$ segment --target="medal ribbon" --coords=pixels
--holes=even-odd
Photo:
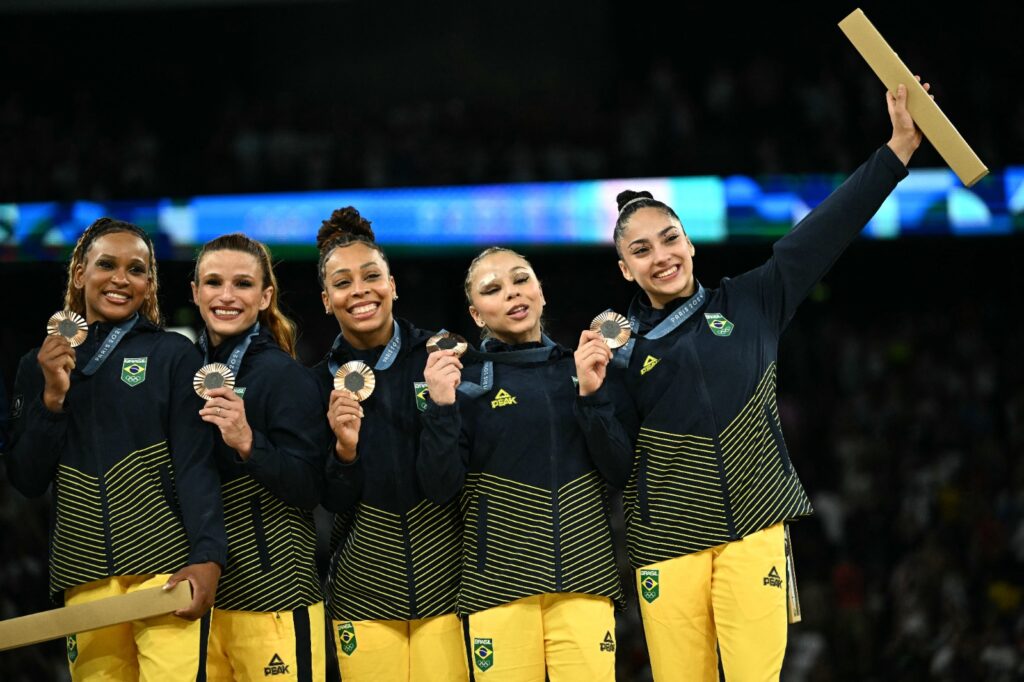
[[[225,364],[226,364],[237,379],[239,373],[241,362],[251,343],[252,339],[258,335],[260,331],[260,326],[257,321],[247,334],[245,339],[234,348]],[[204,354],[204,364],[210,364],[207,331],[204,329],[200,336],[198,342]]]
[[[704,303],[707,297],[706,290],[698,281],[698,289],[688,302],[681,306],[659,324],[645,334],[638,335],[646,339],[658,339],[668,335],[694,314]],[[633,314],[628,318],[633,335],[626,344],[615,352],[612,363],[615,367],[626,368],[629,364],[634,347],[639,326],[639,318]]]
[[[499,362],[507,364],[526,364],[541,361],[550,356],[552,348],[556,345],[548,336],[542,335],[542,347],[497,353],[491,352],[486,352],[487,340],[483,344],[484,352],[474,352],[473,357],[482,359],[487,358],[496,358]],[[493,359],[486,359],[483,363],[480,384],[463,381],[456,390],[469,398],[476,398],[492,390],[494,377]]]
[[[401,348],[401,336],[399,326],[396,319],[394,320],[392,336],[374,366],[374,370],[386,370],[392,366]],[[332,376],[335,375],[342,364],[336,361],[334,356],[344,343],[343,334],[339,334],[336,338],[332,346],[328,361],[329,370]]]
[[[139,319],[139,314],[135,313],[132,317],[114,326],[104,342],[82,371],[82,375],[91,376],[96,373],[112,352],[116,348],[127,333],[135,326]]]

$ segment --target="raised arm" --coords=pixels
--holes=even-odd
[[[779,332],[784,329],[800,304],[869,221],[896,186],[907,174],[906,165],[921,142],[922,136],[906,109],[906,88],[901,85],[896,94],[886,93],[886,99],[892,125],[892,136],[888,143],[880,148],[841,185],[773,246],[773,254],[767,263],[749,274],[760,289],[766,316]]]

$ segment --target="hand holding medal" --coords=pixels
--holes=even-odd
[[[576,365],[579,394],[586,397],[597,391],[604,382],[608,365],[612,358],[612,349],[619,348],[628,342],[631,332],[629,324],[625,317],[612,311],[607,311],[594,318],[588,330],[582,332],[578,347],[574,354]]]
[[[224,443],[235,450],[244,461],[251,455],[252,441],[252,431],[246,418],[244,402],[234,391],[235,375],[227,365],[220,363],[210,363],[201,368],[194,377],[193,386],[196,393],[207,402],[198,414],[203,420],[218,427]]]
[[[85,320],[77,313],[67,310],[62,310],[51,316],[47,324],[47,337],[41,346],[37,357],[37,361],[44,375],[45,383],[43,394],[44,405],[52,412],[62,412],[63,402],[67,392],[70,388],[70,375],[76,366],[76,353],[74,348],[80,345],[88,336],[88,326]]]
[[[349,463],[356,459],[361,423],[364,413],[360,402],[369,397],[375,386],[375,378],[372,369],[362,361],[351,361],[341,365],[334,376],[334,390],[331,394],[327,415],[330,426],[336,438],[335,451],[337,456],[342,462]]]
[[[425,346],[429,354],[424,371],[424,379],[427,384],[430,401],[437,405],[452,405],[456,399],[456,390],[461,382],[461,371],[463,367],[460,358],[468,348],[468,343],[460,336],[443,330],[430,338]]]

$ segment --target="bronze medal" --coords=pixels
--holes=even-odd
[[[431,337],[427,342],[426,349],[428,353],[432,353],[442,350],[451,350],[455,351],[457,357],[461,357],[468,348],[468,344],[464,338],[457,334],[449,332],[441,332]]]
[[[193,385],[197,394],[205,400],[210,400],[209,391],[218,388],[234,388],[235,376],[228,366],[222,363],[210,363],[199,369],[194,378]]]
[[[49,318],[47,325],[47,335],[61,336],[67,339],[72,347],[76,347],[85,341],[88,335],[88,326],[85,320],[77,313],[67,310],[63,310],[56,313]]]
[[[334,375],[333,385],[335,390],[344,390],[352,394],[356,400],[361,402],[371,395],[375,386],[375,377],[371,368],[366,364],[360,361],[351,361],[342,365]]]
[[[612,311],[606,311],[594,318],[590,326],[590,330],[600,333],[610,349],[616,349],[626,344],[631,336],[630,324],[625,317]]]

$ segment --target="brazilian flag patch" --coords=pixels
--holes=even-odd
[[[494,653],[493,642],[491,638],[474,638],[473,653],[475,663],[478,669],[482,672],[487,670],[493,666],[494,660]]]
[[[653,603],[660,595],[659,574],[659,570],[655,569],[642,569],[640,572],[640,588],[642,597],[649,603]]]
[[[427,406],[427,398],[429,394],[428,385],[426,382],[414,382],[414,392],[417,409],[422,412],[426,410]]]
[[[341,645],[341,649],[347,656],[351,656],[357,648],[357,642],[353,624],[350,622],[345,622],[338,625],[338,635]]]
[[[719,313],[705,313],[705,317],[712,333],[720,337],[725,337],[730,336],[734,328],[734,324]]]
[[[125,358],[122,365],[121,380],[129,386],[134,387],[145,382],[148,357],[140,358]]]
[[[71,663],[74,663],[78,656],[77,637],[76,633],[67,637],[67,652],[68,658]]]

